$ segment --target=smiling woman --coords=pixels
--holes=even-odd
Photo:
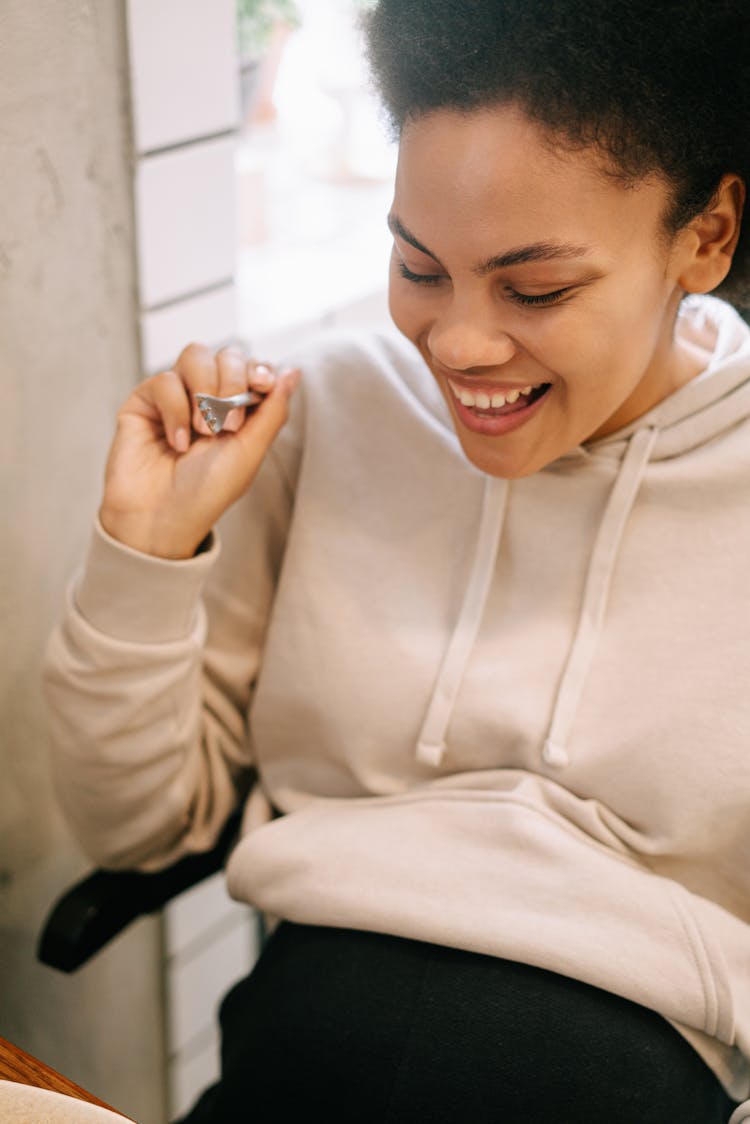
[[[152,867],[212,844],[236,804],[245,804],[244,831],[227,867],[229,891],[278,923],[253,972],[222,1004],[222,1079],[201,1098],[186,1122],[296,1119],[301,1110],[329,1121],[507,1124],[728,1124],[750,1121],[750,625],[747,566],[750,549],[750,331],[732,305],[708,293],[742,294],[748,266],[742,231],[749,159],[750,11],[746,0],[471,0],[378,0],[366,22],[370,63],[400,142],[391,214],[390,335],[322,338],[280,375],[233,350],[187,346],[172,368],[140,385],[121,409],[92,548],[46,662],[59,788],[72,825],[100,863]],[[195,407],[195,395],[237,393],[262,390],[262,401],[214,436]]]
[[[737,174],[723,175],[708,208],[672,238],[663,229],[672,190],[664,175],[653,174],[634,184],[606,174],[599,149],[552,148],[548,133],[513,102],[469,113],[445,108],[410,120],[402,131],[391,230],[395,233],[389,307],[396,324],[416,345],[435,376],[451,410],[466,455],[484,472],[515,478],[538,470],[575,446],[605,436],[632,422],[698,374],[709,357],[673,335],[677,312],[684,293],[711,290],[727,276],[739,232],[744,189]],[[546,386],[543,407],[539,398],[495,419],[480,402],[468,407],[456,391],[481,392],[485,398],[529,386]]]

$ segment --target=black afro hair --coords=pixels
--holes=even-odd
[[[496,104],[515,102],[536,122],[572,146],[597,144],[611,173],[629,182],[657,172],[672,184],[672,205],[664,220],[668,235],[674,233],[708,206],[723,174],[733,172],[750,184],[750,0],[462,0],[380,0],[364,20],[368,57],[375,83],[396,134],[410,120],[437,109],[468,111]],[[743,230],[729,276],[717,292],[746,312],[750,302],[750,234]]]

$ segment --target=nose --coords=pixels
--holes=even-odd
[[[432,355],[445,367],[457,371],[464,371],[474,368],[496,367],[506,364],[518,351],[516,343],[497,321],[497,308],[454,300],[432,324],[427,336],[427,344]]]

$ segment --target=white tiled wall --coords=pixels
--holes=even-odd
[[[135,156],[134,188],[143,369],[144,375],[173,364],[184,344],[196,339],[216,347],[234,339],[237,333],[236,274],[238,213],[236,196],[235,153],[239,114],[239,82],[235,22],[235,0],[127,0],[128,35]]]
[[[235,139],[231,136],[206,140],[138,160],[136,176],[137,252],[141,306],[146,309],[182,298],[231,280],[235,271],[237,248],[237,214],[234,163]]]
[[[189,957],[205,943],[215,928],[222,931],[232,927],[238,917],[246,918],[247,910],[229,898],[223,876],[218,873],[183,893],[171,903],[165,917],[165,946],[168,957],[173,961],[181,957]]]
[[[237,294],[235,282],[231,282],[196,297],[183,299],[166,307],[144,312],[141,317],[143,366],[146,373],[151,374],[172,366],[176,361],[181,351],[188,343],[209,341],[217,347],[235,340],[237,329]]]
[[[169,985],[168,1026],[170,1051],[173,1057],[188,1049],[193,1041],[200,1037],[205,1028],[215,1023],[217,1003],[236,980],[246,975],[252,966],[253,945],[248,908],[241,908],[236,916],[226,920],[222,926],[213,925],[205,941],[194,948],[169,960]]]
[[[235,63],[235,0],[128,0],[128,36],[132,65],[131,83],[136,152],[142,153],[235,129],[239,113],[237,70]]]

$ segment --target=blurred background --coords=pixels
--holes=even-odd
[[[252,912],[227,900],[219,877],[185,894],[161,917],[142,920],[79,973],[67,978],[35,962],[36,935],[54,898],[89,867],[60,818],[48,775],[45,721],[39,686],[39,660],[73,572],[84,555],[118,405],[142,376],[171,365],[187,342],[242,343],[258,357],[276,361],[326,326],[368,330],[387,322],[385,284],[390,240],[385,226],[396,158],[367,85],[356,21],[365,4],[349,0],[22,0],[0,3],[0,389],[3,406],[0,578],[2,705],[0,752],[0,1034],[144,1124],[162,1124],[183,1111],[217,1072],[216,1004],[230,985],[250,968],[257,951]]]

